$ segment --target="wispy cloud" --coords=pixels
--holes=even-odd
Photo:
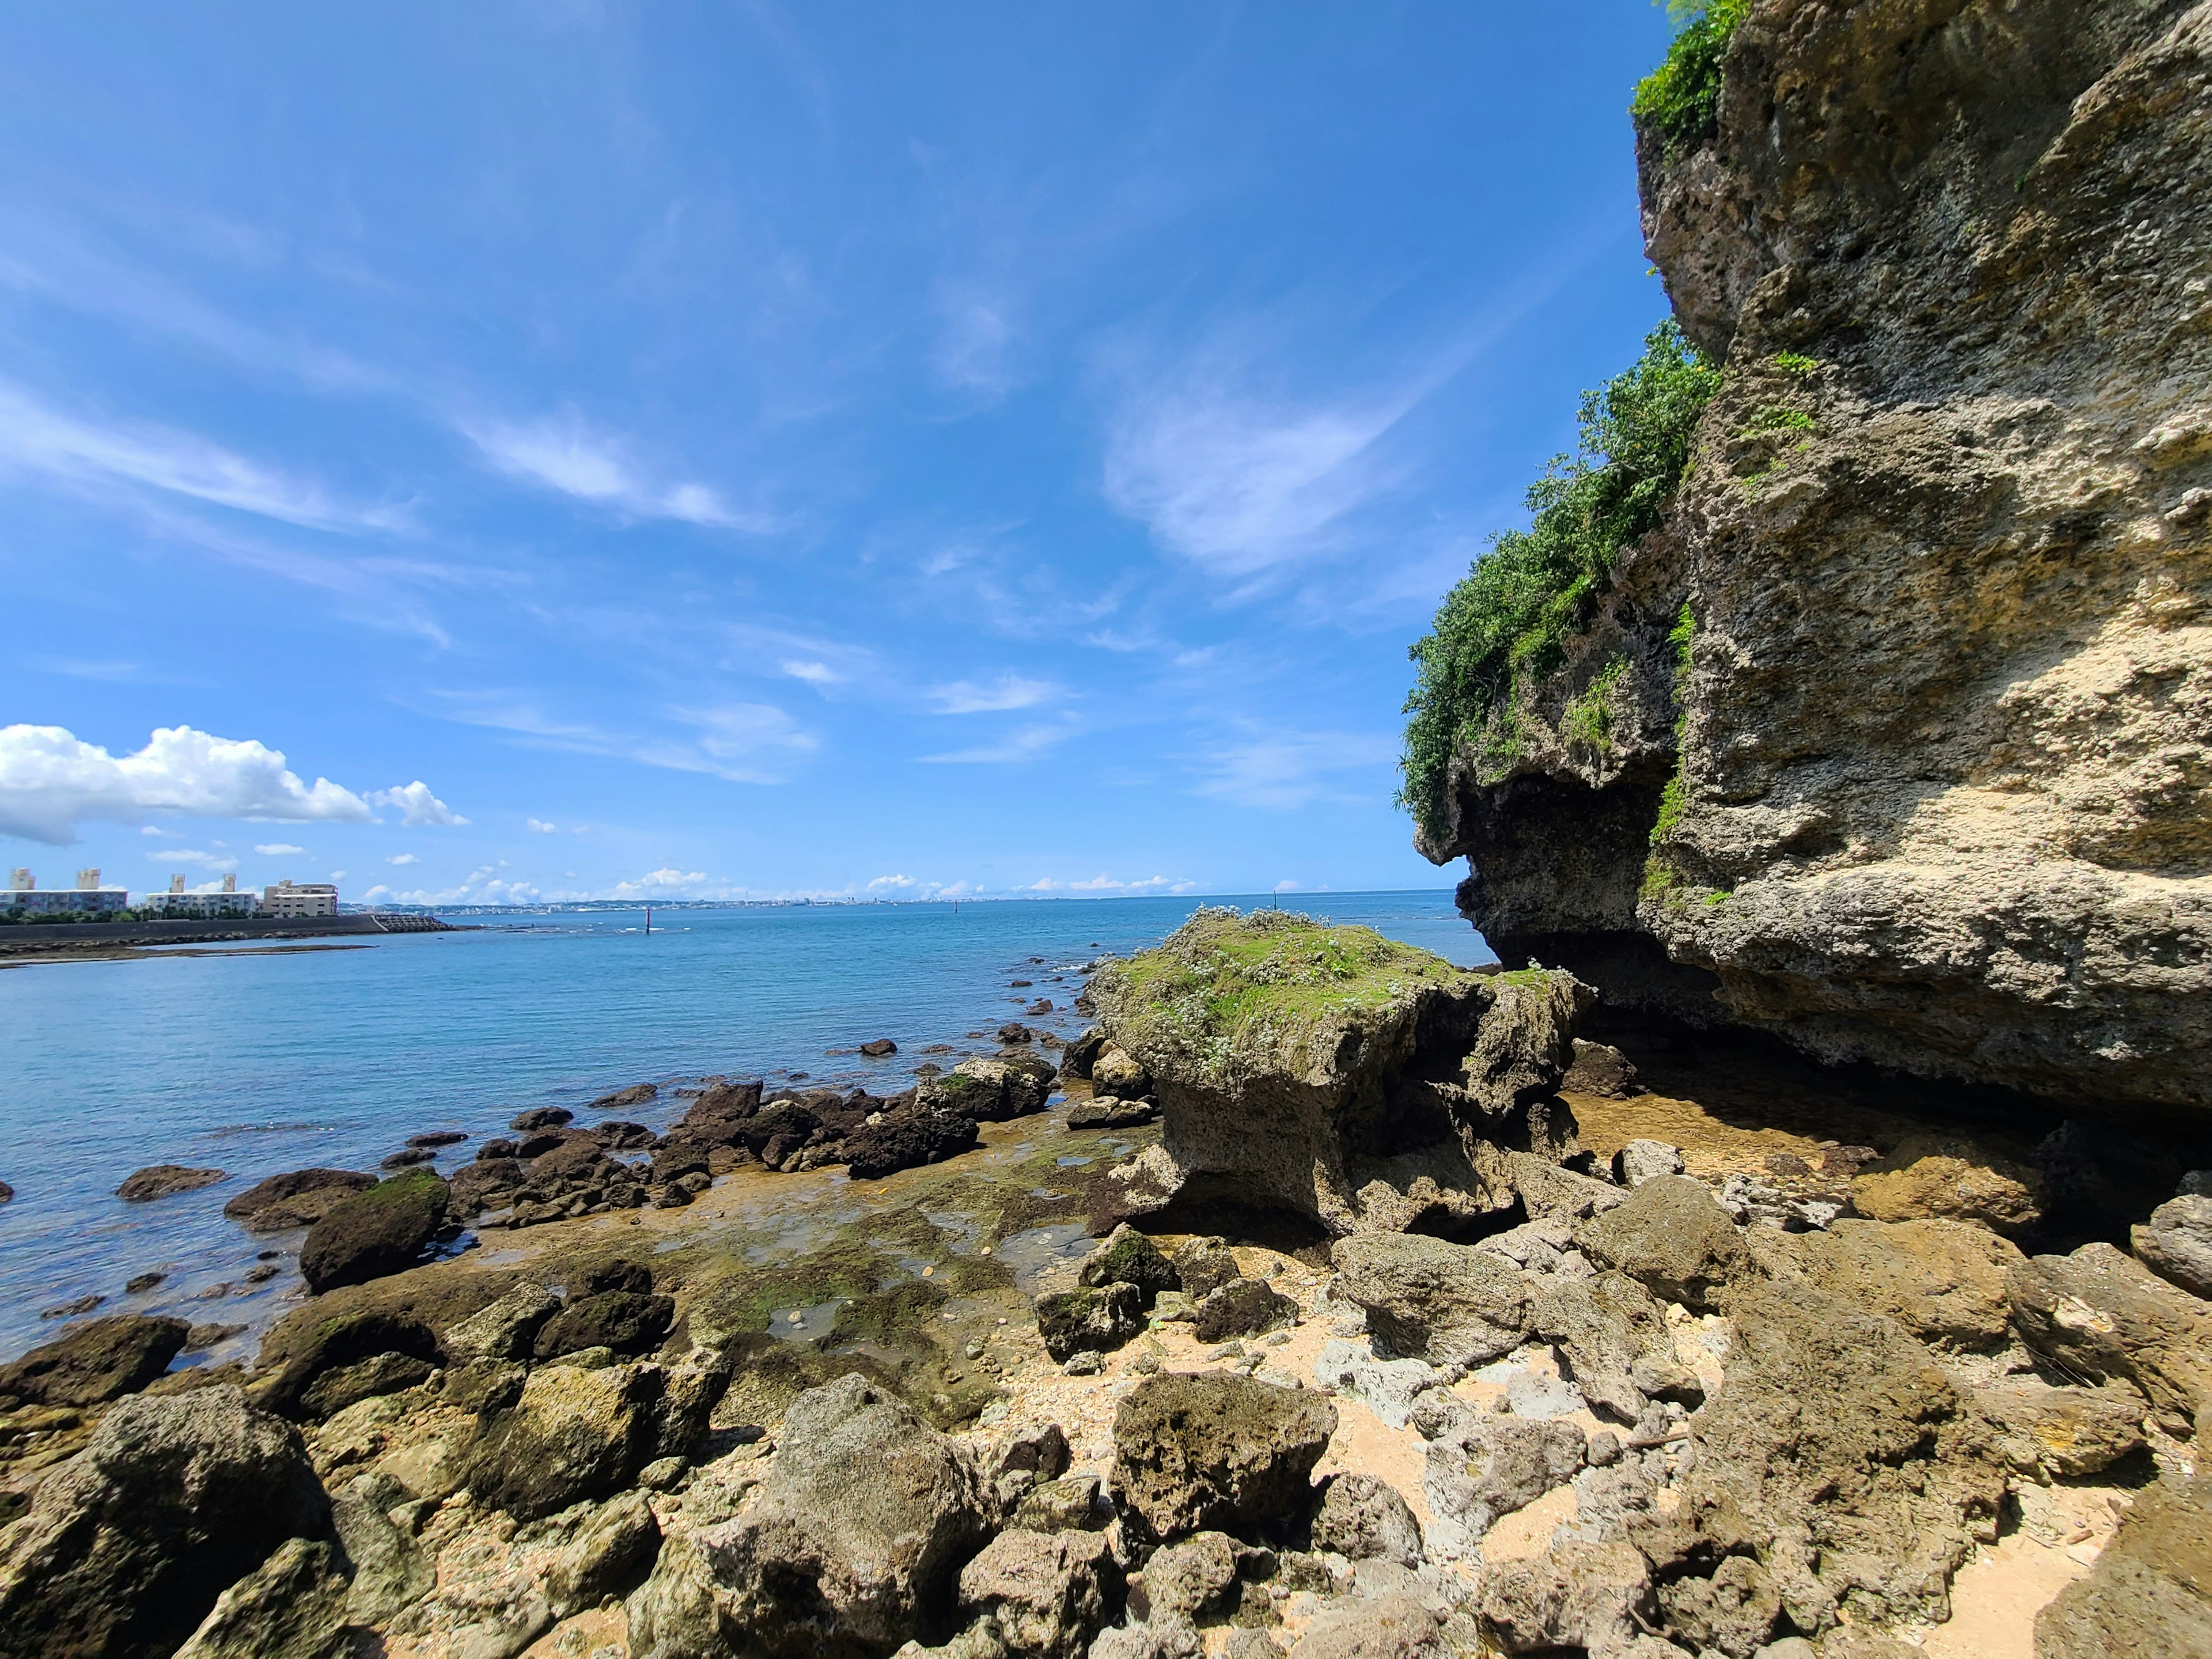
[[[964,749],[920,757],[921,763],[934,764],[1018,764],[1034,761],[1073,735],[1077,729],[1072,722],[1055,725],[1033,725],[1020,728],[999,741]]]
[[[387,531],[404,526],[404,515],[390,507],[358,506],[337,501],[319,486],[243,457],[195,434],[149,423],[102,422],[63,412],[15,383],[0,380],[0,469],[52,478],[80,488],[129,485],[209,503],[300,526],[342,532]]]
[[[270,857],[302,855],[307,851],[303,847],[284,842],[257,843],[253,850],[259,855]]]
[[[568,495],[638,518],[672,520],[754,534],[769,534],[786,526],[774,514],[738,509],[713,487],[696,482],[662,483],[647,479],[629,458],[624,442],[592,432],[574,414],[519,424],[489,419],[464,422],[462,429],[496,470]]]
[[[1285,811],[1320,799],[1347,801],[1366,798],[1343,785],[1344,775],[1364,771],[1382,773],[1397,753],[1397,739],[1390,733],[1267,732],[1219,744],[1197,757],[1193,763],[1201,776],[1194,793],[1243,806]]]
[[[958,392],[994,398],[1011,390],[1017,381],[1009,362],[1017,334],[1009,299],[1003,294],[966,285],[948,285],[939,293],[936,307],[936,333],[930,356],[932,368],[946,386]]]
[[[1060,696],[1062,689],[1053,683],[1030,679],[1006,672],[988,682],[959,681],[931,688],[926,695],[939,714],[955,714],[1012,711],[1036,706]]]
[[[668,769],[706,774],[738,783],[775,784],[786,781],[792,762],[817,747],[818,740],[779,707],[746,702],[665,709],[671,722],[690,729],[687,736],[629,731],[551,715],[532,697],[507,692],[434,692],[441,713],[460,722],[511,732],[534,744]]]
[[[227,852],[213,852],[194,849],[166,849],[148,854],[147,858],[151,862],[166,866],[181,864],[219,871],[231,871],[236,868],[239,861],[236,856]]]
[[[1170,892],[1180,894],[1195,890],[1197,884],[1188,880],[1176,880],[1158,875],[1148,878],[1124,880],[1103,872],[1090,878],[1065,881],[1047,878],[1028,885],[1023,891],[1040,893],[1065,892],[1074,894],[1130,894]]]

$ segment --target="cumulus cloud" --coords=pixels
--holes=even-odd
[[[533,817],[526,819],[526,828],[529,832],[535,834],[558,834],[558,825]]]
[[[648,872],[636,880],[617,882],[611,891],[611,896],[617,898],[698,896],[696,890],[708,879],[703,872],[684,872],[672,867],[665,867]]]
[[[918,885],[915,880],[902,873],[873,878],[866,884],[869,891],[906,890],[913,889]]]
[[[165,866],[180,864],[221,871],[234,871],[238,866],[238,859],[227,852],[213,852],[194,849],[169,849],[149,854],[149,862]]]
[[[285,842],[257,843],[253,848],[257,854],[269,857],[299,855],[304,854],[307,849],[299,846]]]
[[[636,517],[667,519],[762,535],[781,527],[775,516],[735,509],[710,487],[694,482],[659,484],[641,476],[619,441],[592,432],[574,415],[519,425],[489,420],[464,427],[464,430],[496,470],[556,491]]]
[[[131,821],[160,812],[204,817],[302,821],[364,822],[371,817],[369,804],[360,796],[323,777],[310,786],[287,768],[283,754],[256,741],[224,739],[186,726],[156,729],[143,750],[118,757],[59,727],[17,725],[0,728],[0,833],[59,846],[74,842],[76,825],[88,820]]]
[[[963,680],[931,688],[927,694],[939,713],[951,714],[1011,711],[1036,706],[1057,696],[1060,688],[1050,683],[1026,678],[1006,672],[987,683]]]
[[[419,780],[406,785],[372,793],[368,798],[374,805],[401,811],[404,824],[408,827],[436,826],[453,827],[468,825],[470,820],[453,812],[444,802],[437,799],[426,784]]]
[[[398,866],[410,866],[419,862],[417,856],[410,853],[386,857],[385,860],[388,865]]]

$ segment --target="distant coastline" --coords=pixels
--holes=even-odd
[[[77,945],[101,947],[301,939],[335,936],[454,931],[453,926],[427,912],[398,914],[352,914],[313,918],[234,918],[11,925],[0,931],[0,958],[32,953],[48,954],[54,946]]]

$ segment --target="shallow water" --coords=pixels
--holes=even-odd
[[[663,912],[647,939],[635,915],[502,918],[471,933],[381,937],[367,948],[274,953],[245,949],[19,966],[0,975],[0,1175],[17,1193],[0,1213],[0,1356],[11,1356],[55,1332],[39,1311],[89,1295],[105,1297],[97,1311],[169,1311],[199,1323],[261,1323],[291,1287],[296,1236],[252,1237],[220,1216],[222,1203],[264,1175],[314,1164],[370,1170],[413,1133],[449,1127],[471,1137],[436,1159],[450,1171],[520,1110],[554,1103],[579,1110],[597,1095],[644,1080],[665,1085],[657,1102],[614,1114],[660,1130],[686,1107],[671,1087],[706,1074],[789,1076],[896,1092],[934,1044],[939,1065],[991,1043],[975,1037],[1008,1019],[1072,1036],[1085,1022],[1071,1009],[1086,962],[1157,944],[1199,901],[1158,899]],[[1442,892],[1312,896],[1302,907],[1474,963],[1491,956]],[[134,1169],[160,1162],[222,1168],[225,1182],[149,1204],[123,1204],[113,1189]],[[244,1277],[270,1249],[286,1251],[278,1276],[257,1286]],[[879,1035],[896,1039],[901,1054],[875,1061],[851,1051]],[[167,1275],[154,1291],[126,1297],[123,1281],[149,1270]],[[1042,996],[1060,1012],[1031,1018],[1021,1010]]]

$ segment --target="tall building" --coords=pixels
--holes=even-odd
[[[18,921],[35,915],[93,915],[125,910],[129,906],[128,890],[101,886],[100,868],[80,869],[74,889],[39,890],[31,870],[19,866],[13,870],[4,908]]]
[[[260,909],[262,915],[281,918],[331,916],[337,915],[337,890],[332,884],[295,884],[287,878],[277,884],[264,888]]]

